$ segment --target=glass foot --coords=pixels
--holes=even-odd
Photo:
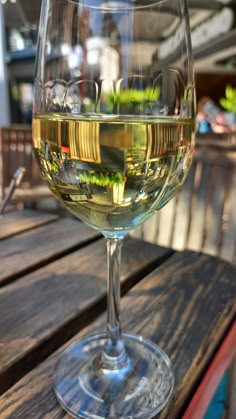
[[[106,342],[106,334],[93,336],[88,337],[71,345],[62,355],[57,366],[55,376],[55,393],[62,407],[75,418],[94,419],[108,418],[113,419],[150,419],[164,408],[173,390],[174,380],[171,363],[166,354],[157,346],[150,341],[139,336],[128,334],[121,334],[126,351],[126,356],[120,368],[106,369],[102,361],[103,357],[103,349]]]

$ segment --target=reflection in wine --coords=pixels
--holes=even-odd
[[[34,149],[44,177],[48,182],[53,192],[62,199],[69,210],[88,224],[102,231],[111,230],[129,230],[136,227],[169,201],[175,192],[182,184],[187,174],[192,160],[193,146],[194,120],[190,118],[147,118],[142,120],[133,118],[115,117],[104,118],[90,117],[79,118],[69,114],[43,114],[35,116],[33,124],[34,140]]]

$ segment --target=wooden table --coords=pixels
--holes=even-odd
[[[60,218],[51,214],[43,214],[31,211],[6,214],[0,226],[0,392],[0,419],[53,419],[70,418],[57,403],[53,389],[53,372],[60,353],[73,341],[88,333],[104,331],[106,319],[106,254],[105,241],[98,233],[72,218]],[[140,334],[159,344],[171,358],[174,366],[176,382],[174,395],[160,417],[171,418],[200,419],[204,412],[224,370],[232,358],[236,345],[236,330],[234,323],[236,308],[236,268],[218,259],[204,255],[187,251],[182,253],[152,245],[139,240],[128,238],[124,242],[122,278],[122,317],[124,330]]]

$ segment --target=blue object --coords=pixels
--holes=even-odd
[[[224,411],[226,402],[227,386],[227,380],[228,378],[227,373],[225,373],[218,387],[212,400],[204,417],[204,419],[221,419]]]
[[[199,125],[198,129],[200,133],[204,134],[207,133],[212,132],[211,126],[209,122],[206,120],[201,120],[203,121],[199,121]]]

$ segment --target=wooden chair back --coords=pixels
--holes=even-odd
[[[6,127],[0,127],[0,177],[1,199],[2,200],[8,186],[16,169],[20,166],[24,166],[26,170],[20,186],[20,190],[17,189],[13,197],[15,201],[23,201],[21,202],[29,201],[33,202],[43,197],[50,196],[49,190],[44,183],[40,175],[39,169],[35,160],[32,154],[32,131],[31,126],[25,125],[13,125]]]
[[[205,145],[201,143],[197,145],[193,164],[185,183],[179,193],[159,212],[133,233],[134,236],[141,237],[145,240],[169,247],[179,250],[189,249],[202,252],[220,257],[231,262],[236,263],[236,146],[223,144]]]

